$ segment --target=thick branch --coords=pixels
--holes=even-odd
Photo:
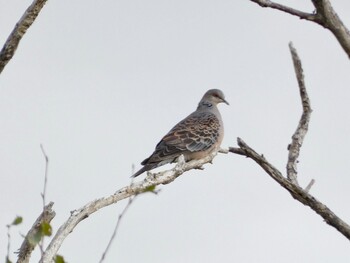
[[[47,0],[34,0],[33,2],[27,9],[21,18],[17,23],[15,27],[9,36],[0,53],[0,75],[6,65],[12,58],[18,46],[20,41],[27,30],[32,24],[45,4]]]
[[[44,253],[40,261],[42,263],[51,263],[54,257],[65,239],[81,221],[100,209],[115,203],[119,201],[143,192],[148,191],[152,186],[171,183],[173,181],[182,174],[187,171],[193,169],[200,169],[205,164],[212,161],[217,153],[215,152],[200,160],[195,160],[185,163],[183,156],[180,156],[177,164],[173,169],[155,174],[148,173],[147,177],[144,180],[122,188],[112,195],[107,197],[103,197],[89,203],[77,210],[73,211],[67,221],[60,227]]]
[[[297,179],[297,160],[299,156],[300,149],[302,145],[304,138],[308,130],[308,125],[310,120],[310,116],[312,111],[304,80],[304,76],[301,61],[298,55],[296,50],[290,42],[289,46],[293,61],[295,71],[298,82],[301,100],[303,109],[303,113],[300,120],[297,128],[295,132],[292,137],[292,141],[288,148],[289,150],[287,166],[287,178],[295,184],[298,184]]]
[[[336,215],[325,205],[319,201],[314,197],[297,185],[296,185],[284,177],[283,177],[282,173],[271,164],[261,155],[257,153],[245,143],[242,139],[238,138],[239,151],[237,148],[230,148],[230,152],[236,153],[238,151],[239,153],[244,152],[246,157],[248,157],[252,159],[261,167],[277,182],[284,188],[297,200],[307,206],[308,206],[318,214],[330,225],[337,229],[341,233],[348,239],[350,240],[350,226]]]
[[[55,212],[52,210],[53,202],[50,202],[49,204],[44,207],[43,211],[37,219],[30,230],[28,232],[20,248],[18,255],[17,263],[28,263],[32,252],[34,249],[36,244],[32,244],[34,243],[30,241],[33,240],[35,235],[40,231],[41,226],[43,222],[49,223],[55,216]]]
[[[329,0],[311,0],[316,9],[317,15],[322,19],[320,24],[331,31],[337,39],[340,44],[350,59],[350,33],[346,26],[343,23],[333,8]]]

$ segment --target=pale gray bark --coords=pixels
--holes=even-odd
[[[292,137],[292,141],[288,148],[289,152],[288,156],[287,169],[287,178],[295,184],[298,185],[297,176],[297,160],[299,156],[300,149],[303,143],[304,138],[308,130],[308,127],[312,110],[308,94],[305,85],[304,76],[301,61],[295,49],[291,42],[289,45],[293,61],[295,71],[298,82],[300,95],[302,103],[303,113],[300,120],[297,128],[295,132]]]
[[[192,169],[202,169],[202,166],[207,163],[211,163],[217,152],[214,152],[200,160],[195,160],[185,163],[183,156],[180,156],[177,165],[171,170],[160,172],[155,174],[149,173],[145,179],[139,182],[133,183],[129,186],[124,187],[120,189],[115,193],[107,197],[103,197],[88,203],[82,207],[72,212],[68,219],[58,230],[45,251],[40,261],[42,263],[49,263],[53,262],[54,257],[65,239],[81,221],[85,219],[98,210],[134,195],[147,191],[153,186],[170,183],[185,172]]]

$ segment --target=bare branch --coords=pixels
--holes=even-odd
[[[316,9],[316,13],[319,18],[320,16],[320,23],[324,27],[330,30],[334,35],[350,59],[350,33],[347,27],[343,23],[333,8],[329,0],[311,0]]]
[[[266,7],[278,10],[289,14],[295,16],[299,17],[300,19],[304,19],[310,21],[317,22],[318,24],[318,17],[315,15],[311,13],[302,12],[302,11],[294,9],[290,7],[277,3],[273,2],[269,0],[249,0],[261,6],[262,7],[266,8]]]
[[[20,41],[27,30],[32,24],[45,4],[47,0],[34,0],[33,2],[27,9],[21,18],[17,23],[15,27],[9,36],[0,53],[0,74],[9,61],[11,60],[18,46]]]
[[[44,184],[43,191],[41,195],[43,200],[43,208],[45,207],[46,201],[45,202],[46,194],[47,181],[48,175],[48,169],[49,159],[46,153],[42,144],[40,146],[45,159],[45,167]]]
[[[316,9],[314,14],[302,12],[302,11],[294,9],[293,8],[276,3],[269,0],[249,0],[261,6],[278,10],[300,18],[306,20],[314,22],[330,30],[337,39],[341,46],[350,59],[350,33],[339,17],[334,10],[329,0],[311,0]]]
[[[55,216],[55,212],[52,210],[53,202],[50,202],[49,204],[45,206],[43,211],[37,219],[30,230],[28,232],[20,248],[18,255],[17,263],[28,263],[30,258],[31,254],[35,247],[35,243],[31,242],[34,238],[37,233],[41,230],[41,226],[43,222],[49,223]]]
[[[54,257],[65,239],[81,221],[85,219],[98,210],[134,195],[147,191],[154,186],[162,184],[166,184],[170,183],[185,172],[193,169],[197,169],[207,163],[211,162],[217,153],[218,152],[214,152],[200,160],[195,160],[185,163],[183,155],[179,157],[177,165],[173,169],[153,174],[149,172],[144,180],[122,188],[110,196],[100,198],[85,205],[79,209],[72,212],[70,216],[67,220],[58,230],[45,251],[40,261],[42,263],[51,263]]]
[[[43,202],[43,211],[45,210],[46,198],[46,190],[47,186],[48,172],[49,159],[47,154],[46,153],[42,144],[40,144],[41,150],[45,159],[45,165],[44,182],[43,191],[41,194]],[[42,254],[43,254],[44,248],[44,235],[40,241],[39,246],[39,247]]]
[[[289,152],[288,156],[287,169],[287,178],[292,182],[298,186],[297,175],[297,164],[300,151],[304,138],[308,130],[308,126],[312,110],[311,107],[310,102],[305,85],[303,71],[301,61],[298,55],[296,50],[290,41],[289,46],[293,61],[295,71],[298,82],[301,100],[303,109],[303,113],[300,120],[297,128],[295,132],[292,137],[292,141],[288,148]]]
[[[284,177],[283,178],[282,173],[271,164],[261,155],[260,155],[246,144],[242,139],[238,138],[238,144],[244,153],[245,151],[245,156],[250,158],[254,160],[257,164],[265,170],[267,174],[277,182],[291,194],[293,198],[294,198],[303,204],[308,206],[318,214],[330,225],[337,229],[341,233],[348,239],[350,240],[350,226],[331,211],[329,208],[307,192]]]

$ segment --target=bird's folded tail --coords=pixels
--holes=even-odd
[[[145,172],[155,168],[159,165],[155,164],[148,164],[144,166],[140,169],[140,170],[133,174],[131,177],[134,178],[140,175]]]

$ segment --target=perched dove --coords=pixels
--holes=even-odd
[[[211,89],[206,92],[199,103],[197,108],[194,112],[174,126],[161,140],[156,146],[155,150],[150,157],[146,159],[141,163],[144,166],[131,177],[136,177],[144,172],[166,164],[174,162],[182,153],[187,161],[203,158],[213,151],[218,150],[222,141],[224,133],[224,129],[222,119],[216,104],[223,102],[229,105],[229,104],[225,99],[223,92],[217,89]]]

